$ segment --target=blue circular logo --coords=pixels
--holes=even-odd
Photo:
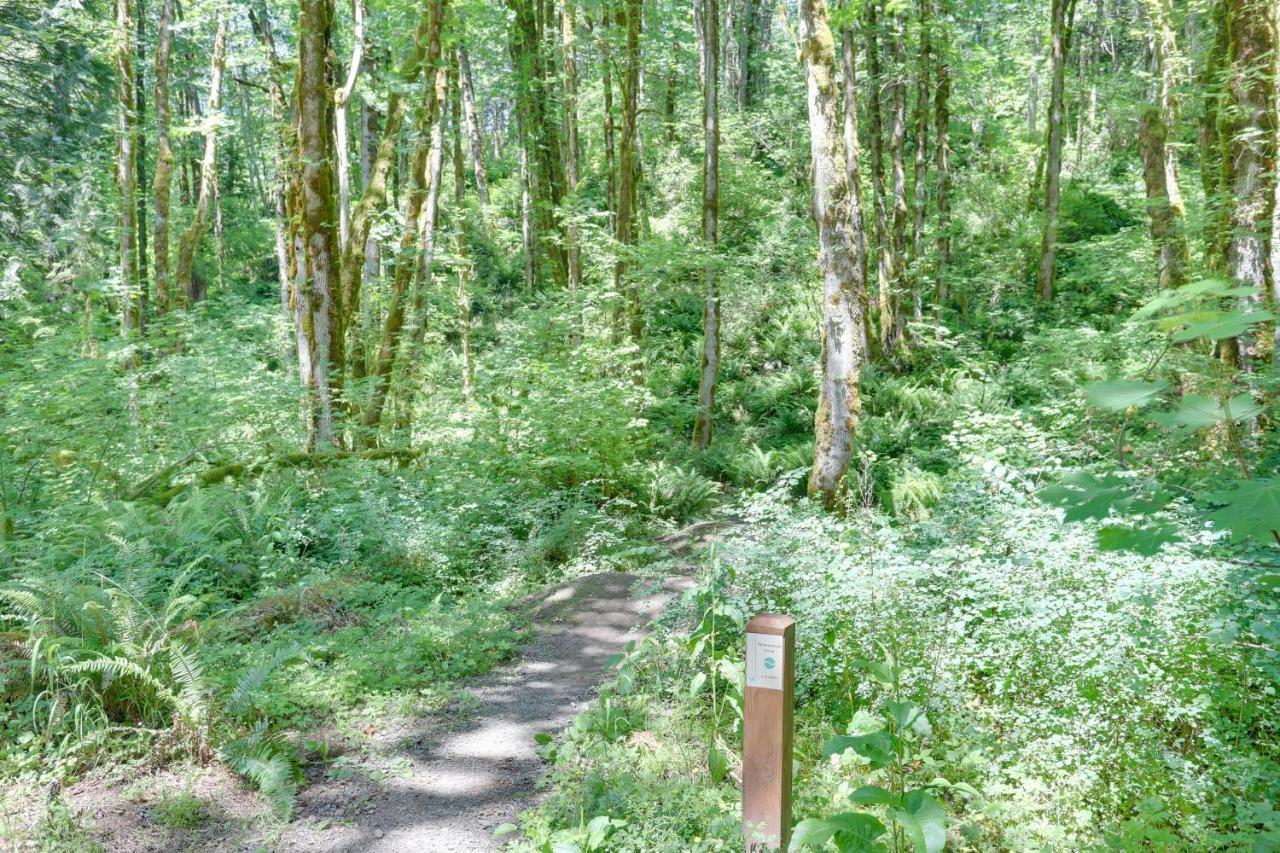
[[[763,659],[763,664],[765,668],[771,670],[775,668],[777,664],[776,660],[772,657],[767,657]]]

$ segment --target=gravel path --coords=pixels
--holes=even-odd
[[[596,685],[603,679],[606,660],[643,635],[646,627],[672,596],[694,584],[691,578],[677,575],[660,584],[623,573],[600,573],[565,583],[544,594],[534,613],[534,636],[513,662],[495,671],[468,689],[471,699],[462,703],[463,717],[445,730],[425,721],[420,730],[399,731],[380,739],[379,753],[396,761],[399,771],[377,788],[356,792],[348,785],[321,782],[308,789],[300,799],[300,820],[287,829],[274,849],[339,852],[352,851],[490,851],[500,847],[491,832],[499,824],[515,821],[520,811],[533,805],[534,784],[543,767],[534,737],[541,732],[553,733],[566,726],[594,695]],[[691,536],[667,543],[678,556],[690,544]],[[336,823],[306,819],[328,814],[344,818]]]

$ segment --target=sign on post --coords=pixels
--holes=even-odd
[[[745,689],[742,794],[743,833],[748,853],[786,849],[791,822],[795,623],[791,617],[777,614],[758,614],[746,626],[746,685]]]

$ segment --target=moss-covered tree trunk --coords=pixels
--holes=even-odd
[[[1170,0],[1147,0],[1156,75],[1155,101],[1142,114],[1139,124],[1139,138],[1151,234],[1156,249],[1158,280],[1161,288],[1175,288],[1186,282],[1189,253],[1185,227],[1185,210],[1180,189],[1178,164],[1175,149],[1168,144],[1170,135],[1176,127],[1178,112],[1176,96],[1178,55],[1174,33]]]
[[[805,69],[813,182],[813,207],[819,238],[818,260],[823,280],[821,381],[815,427],[814,461],[808,484],[809,493],[830,505],[837,501],[851,457],[860,406],[859,375],[865,356],[865,342],[857,273],[845,155],[837,115],[836,58],[825,0],[799,0],[800,50]]]
[[[169,258],[169,246],[171,191],[174,161],[170,138],[169,68],[172,40],[173,0],[162,0],[156,35],[156,48],[154,62],[154,88],[156,127],[156,163],[152,187],[154,204],[153,233],[154,276],[156,311],[162,314],[168,311],[171,297]]]
[[[1037,297],[1046,302],[1053,300],[1056,275],[1057,236],[1061,190],[1061,173],[1064,130],[1065,70],[1074,19],[1076,0],[1051,0],[1051,82],[1050,105],[1046,144],[1042,238],[1037,277]]]
[[[116,16],[112,50],[115,74],[117,105],[116,150],[116,181],[119,198],[118,215],[118,272],[120,283],[120,333],[126,336],[140,326],[140,316],[137,305],[139,273],[137,247],[137,170],[135,147],[138,140],[133,53],[133,36],[134,24],[130,0],[116,0],[115,7]]]

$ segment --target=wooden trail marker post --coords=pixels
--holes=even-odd
[[[776,614],[758,614],[746,625],[746,681],[744,703],[744,725],[742,791],[743,833],[748,853],[787,849],[791,824],[795,625],[793,617]]]

